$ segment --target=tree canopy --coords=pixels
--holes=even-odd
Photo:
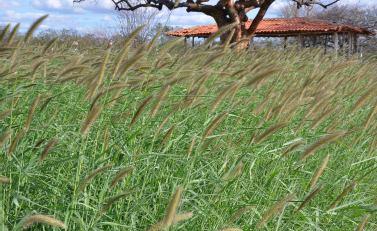
[[[153,8],[161,10],[165,7],[169,10],[173,10],[179,8],[185,8],[187,12],[199,12],[208,15],[214,19],[219,28],[227,25],[234,24],[234,30],[221,36],[223,42],[228,36],[232,36],[232,42],[239,42],[246,41],[246,46],[253,36],[259,24],[264,17],[269,7],[276,1],[283,1],[281,0],[218,0],[213,4],[208,1],[210,0],[187,0],[183,1],[177,0],[112,0],[116,11],[134,11],[140,8]],[[289,0],[296,4],[297,8],[300,8],[306,6],[317,5],[326,8],[340,1],[341,0]],[[245,23],[249,20],[247,13],[254,9],[259,9],[257,14],[249,28],[246,28]],[[86,0],[73,0],[74,2],[79,3]]]

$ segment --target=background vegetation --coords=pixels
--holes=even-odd
[[[147,44],[130,47],[139,29],[134,32],[120,46],[103,44],[84,47],[77,47],[54,40],[46,42],[30,41],[31,35],[42,19],[35,23],[24,38],[13,37],[14,28],[9,28],[0,33],[0,142],[1,146],[0,177],[0,230],[16,229],[46,230],[64,228],[75,230],[251,230],[258,229],[272,230],[375,230],[377,226],[376,214],[377,192],[376,175],[377,125],[376,58],[363,59],[338,57],[316,49],[279,51],[267,49],[234,53],[230,45],[208,48],[209,42],[194,49],[184,49],[182,39],[160,44],[154,39]]]

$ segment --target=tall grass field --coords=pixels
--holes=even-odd
[[[24,37],[15,37],[18,28],[6,27],[0,35],[0,230],[220,230],[227,231],[250,230],[377,230],[377,60],[373,58],[341,57],[315,49],[297,49],[275,50],[267,48],[236,52],[230,45],[209,47],[212,38],[197,48],[183,48],[183,40],[173,40],[165,44],[159,44],[156,38],[147,44],[135,46],[134,40],[137,30],[121,43],[73,49],[57,39],[43,43],[33,42],[32,35],[44,17],[33,24]]]

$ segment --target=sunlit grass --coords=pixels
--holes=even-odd
[[[219,230],[227,228],[253,230],[257,227],[274,230],[354,230],[370,214],[366,227],[368,231],[376,229],[376,204],[377,96],[376,61],[339,58],[324,54],[319,50],[298,51],[294,49],[279,51],[267,49],[235,53],[230,49],[219,47],[184,50],[180,40],[163,45],[148,44],[143,48],[132,48],[126,43],[126,55],[122,55],[122,47],[96,47],[78,52],[71,51],[66,44],[54,43],[44,52],[46,46],[24,43],[6,44],[4,39],[0,52],[0,136],[4,138],[1,151],[0,178],[1,190],[0,227],[11,230],[35,214],[45,214],[60,220],[71,230],[138,230],[170,228],[174,230]],[[300,210],[296,211],[311,191],[310,183],[327,154],[328,162],[314,185],[322,188]],[[33,230],[48,229],[52,226],[33,224]]]

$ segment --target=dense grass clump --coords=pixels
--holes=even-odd
[[[294,49],[279,51],[265,49],[235,52],[229,47],[198,47],[194,49],[183,49],[180,41],[173,41],[163,45],[147,44],[136,48],[131,45],[134,34],[120,47],[110,46],[74,51],[54,41],[41,46],[26,42],[30,39],[8,41],[6,35],[0,42],[0,159],[0,230],[29,228],[33,230],[67,229],[72,230],[251,230],[257,229],[280,230],[376,230],[377,176],[377,99],[377,61],[371,60],[347,59],[324,54],[319,50],[298,51]]]

